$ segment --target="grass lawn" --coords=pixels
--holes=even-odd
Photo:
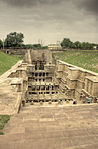
[[[10,55],[0,52],[0,75],[7,71],[8,70],[15,64],[18,63],[16,62],[22,59],[22,56],[14,55]]]
[[[62,53],[58,53],[54,54],[55,58],[58,59],[59,59],[65,62],[78,66],[83,68],[86,69],[93,71],[98,73],[98,52],[94,51],[66,51]]]
[[[8,115],[0,115],[0,135],[4,135],[3,134],[2,128],[3,129],[5,124],[10,120],[10,116]]]

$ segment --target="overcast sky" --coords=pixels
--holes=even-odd
[[[85,41],[98,43],[98,0],[0,0],[0,37],[1,39],[5,38],[8,33],[16,31],[17,32],[21,32],[23,33],[25,37],[24,39],[25,43],[38,43],[38,40],[42,40],[43,44],[56,43],[57,41],[61,41],[65,37],[69,38],[73,41],[77,41],[77,40],[81,41]]]

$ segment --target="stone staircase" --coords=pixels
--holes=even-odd
[[[5,127],[4,130],[5,135],[1,136],[0,137],[0,149],[98,149],[98,110],[97,105],[93,105],[87,106],[89,105],[79,106],[69,106],[63,107],[65,106],[51,107],[40,107],[42,106],[37,107],[29,105],[26,105],[28,106],[22,108],[19,114],[17,114],[11,117],[11,119]]]

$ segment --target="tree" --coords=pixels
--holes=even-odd
[[[28,44],[24,45],[24,48],[27,49],[33,49],[33,44]]]
[[[71,40],[68,38],[64,38],[62,42],[61,41],[61,46],[64,48],[71,48],[72,44]]]
[[[76,49],[81,49],[81,42],[77,41],[73,43],[75,44],[74,45]]]
[[[84,41],[81,45],[82,49],[87,50],[85,49],[89,50],[93,48],[91,43],[85,42]]]
[[[33,48],[37,49],[41,49],[42,48],[41,44],[33,44]]]
[[[16,48],[21,47],[21,45],[23,42],[24,35],[21,33],[11,32],[13,33],[8,34],[5,40],[5,47],[9,47],[10,48],[11,47]]]
[[[48,49],[48,46],[42,46],[42,49]]]
[[[3,48],[3,42],[0,38],[0,49]]]
[[[61,46],[64,48],[70,48],[77,49],[86,50],[90,50],[94,49],[94,46],[97,47],[98,50],[98,44],[91,43],[87,42],[78,42],[80,41],[73,42],[68,38],[64,38],[62,42],[61,41]]]

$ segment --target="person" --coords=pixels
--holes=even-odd
[[[22,104],[24,108],[25,105],[25,100],[22,100]]]
[[[92,103],[91,102],[91,98],[89,96],[88,98],[88,104]]]
[[[97,98],[95,96],[94,101],[94,103],[97,103]]]

